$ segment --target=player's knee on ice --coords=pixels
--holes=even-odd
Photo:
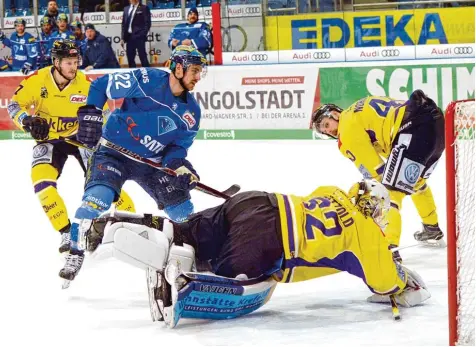
[[[194,206],[191,200],[187,200],[183,202],[175,205],[165,207],[164,210],[168,217],[174,221],[176,222],[180,222],[186,220],[190,214],[194,213]]]

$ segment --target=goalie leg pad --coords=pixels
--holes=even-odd
[[[165,266],[169,251],[169,242],[167,238],[161,231],[138,224],[118,222],[106,227],[103,243],[98,248],[96,252],[109,254],[131,265],[145,270],[150,267],[156,270],[162,270]]]
[[[266,303],[271,297],[277,283],[274,279],[270,277],[265,279],[258,278],[259,281],[248,280],[242,281],[235,279],[218,276],[211,274],[201,274],[189,273],[180,275],[174,285],[172,285],[172,298],[173,304],[164,317],[166,325],[171,328],[175,327],[180,318],[206,319],[219,320],[236,318],[252,312],[258,309]],[[173,295],[174,289],[178,291]],[[180,287],[176,286],[181,283]]]

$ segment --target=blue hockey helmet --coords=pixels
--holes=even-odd
[[[26,26],[26,20],[22,18],[17,18],[14,22],[14,26],[16,27],[17,25],[22,24],[25,26]]]
[[[191,65],[199,65],[203,67],[204,73],[206,67],[208,64],[206,59],[197,49],[192,46],[180,45],[175,48],[172,53],[170,59],[170,70],[174,73],[177,64],[182,64],[184,71]]]

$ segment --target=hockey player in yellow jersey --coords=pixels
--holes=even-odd
[[[345,271],[360,278],[374,294],[368,300],[372,302],[383,302],[393,294],[399,304],[409,307],[422,303],[431,296],[419,275],[394,260],[382,229],[386,226],[390,201],[387,189],[375,180],[365,180],[354,185],[348,194],[334,186],[319,187],[307,197],[253,191],[236,194],[221,205],[191,215],[186,222],[176,223],[164,218],[147,215],[118,213],[94,220],[88,234],[88,250],[103,254],[110,254],[131,265],[148,270],[151,311],[153,318],[160,320],[162,314],[167,325],[174,327],[180,316],[217,319],[231,318],[254,310],[269,299],[276,283],[288,283],[309,280]],[[215,275],[187,274],[195,268],[199,271],[210,271]],[[220,300],[219,293],[234,293],[241,299],[231,304],[234,295],[227,295]],[[209,310],[220,303],[228,303],[220,316],[220,307]],[[195,285],[186,285],[191,279],[200,281]],[[193,312],[188,316],[183,310]],[[249,296],[241,297],[248,291]],[[206,306],[199,308],[201,302]],[[250,310],[250,303],[255,304]]]
[[[21,129],[30,133],[37,143],[33,149],[32,168],[31,174],[34,190],[40,201],[44,211],[48,217],[54,229],[61,233],[61,242],[59,250],[61,253],[69,250],[69,233],[70,223],[65,205],[57,190],[57,180],[61,173],[68,156],[74,156],[85,172],[89,154],[86,150],[78,148],[58,138],[69,138],[75,135],[78,129],[77,114],[78,107],[85,105],[90,83],[88,77],[78,69],[80,58],[79,51],[73,41],[63,40],[56,40],[53,45],[51,52],[53,66],[40,69],[23,80],[16,90],[8,107],[8,111],[15,124]],[[116,208],[133,211],[134,207],[131,198],[123,191]],[[106,118],[109,109],[105,108],[103,114]]]
[[[400,101],[385,97],[368,97],[359,100],[345,110],[333,104],[323,105],[314,112],[312,120],[314,129],[318,132],[338,139],[338,146],[341,153],[353,162],[365,178],[375,178],[380,181],[389,189],[392,207],[389,213],[389,225],[386,232],[391,247],[399,245],[401,230],[401,216],[399,211],[405,195],[410,195],[423,222],[423,229],[414,234],[416,241],[433,242],[443,246],[443,233],[439,228],[436,207],[432,192],[426,181],[434,169],[444,149],[444,118],[441,111],[432,100],[420,90],[416,90],[407,101]]]

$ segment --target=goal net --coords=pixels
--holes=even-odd
[[[453,101],[447,108],[445,117],[446,127],[447,198],[448,240],[448,284],[450,345],[475,345],[475,271],[476,255],[475,250],[476,194],[476,161],[475,138],[475,104],[474,100]]]

